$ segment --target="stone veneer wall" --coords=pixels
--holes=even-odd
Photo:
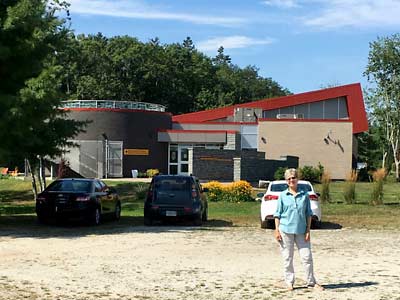
[[[201,180],[234,181],[239,180],[245,180],[251,183],[258,183],[258,180],[262,179],[267,180],[273,180],[274,172],[280,167],[298,167],[298,157],[288,156],[280,160],[265,160],[265,153],[256,151],[252,149],[240,151],[228,150],[216,150],[197,148],[193,148],[193,174]]]
[[[233,157],[240,157],[240,151],[230,150],[220,150],[197,148],[193,148],[193,175],[197,176],[201,180],[233,181]]]

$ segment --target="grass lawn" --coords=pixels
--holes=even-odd
[[[322,204],[323,218],[323,227],[328,228],[348,227],[355,228],[382,229],[400,229],[400,183],[389,182],[384,185],[384,205],[372,206],[368,204],[372,187],[371,183],[356,183],[356,204],[349,205],[344,203],[342,193],[344,182],[333,182],[330,187],[332,202]],[[35,219],[34,204],[30,183],[25,181],[13,179],[1,179],[0,184],[0,224],[14,223],[19,221],[28,223]],[[209,226],[259,226],[259,216],[260,202],[252,202],[233,203],[221,202],[209,202]],[[111,181],[107,183],[116,188],[119,193],[122,204],[122,218],[119,226],[132,225],[141,225],[143,214],[143,200],[148,184],[144,183],[122,182]],[[320,191],[320,185],[315,185],[316,190]],[[255,189],[254,194],[263,190]]]

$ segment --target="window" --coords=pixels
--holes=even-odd
[[[95,188],[95,192],[101,192],[102,191],[102,187],[100,183],[98,182],[100,181],[96,181],[94,182]]]

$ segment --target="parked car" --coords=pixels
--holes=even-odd
[[[288,186],[285,180],[279,180],[270,182],[265,193],[260,193],[256,195],[261,198],[261,206],[260,210],[261,220],[261,228],[275,228],[275,224],[273,215],[276,211],[277,207],[277,201],[280,193],[288,188]],[[313,213],[312,220],[312,228],[321,228],[321,210],[319,198],[319,193],[315,192],[312,185],[309,181],[299,180],[298,183],[298,190],[307,192],[309,196],[311,207]]]
[[[144,224],[150,226],[155,221],[172,220],[170,221],[185,220],[193,221],[194,225],[198,226],[202,225],[202,222],[207,220],[208,216],[208,205],[206,193],[207,189],[202,187],[197,178],[193,176],[175,175],[158,175],[152,178],[144,206]]]
[[[59,220],[63,220],[71,218],[80,218],[90,222],[90,224],[97,225],[101,222],[102,217],[108,215],[118,220],[121,214],[121,205],[116,190],[112,187],[107,186],[104,182],[98,179],[72,178],[59,179],[51,183],[43,192],[38,195],[36,202],[36,212],[39,222],[45,223],[51,219]]]

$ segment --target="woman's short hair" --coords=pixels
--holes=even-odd
[[[290,168],[285,171],[284,176],[285,180],[287,180],[291,177],[296,177],[296,178],[298,177],[298,173],[296,169],[294,168]]]

